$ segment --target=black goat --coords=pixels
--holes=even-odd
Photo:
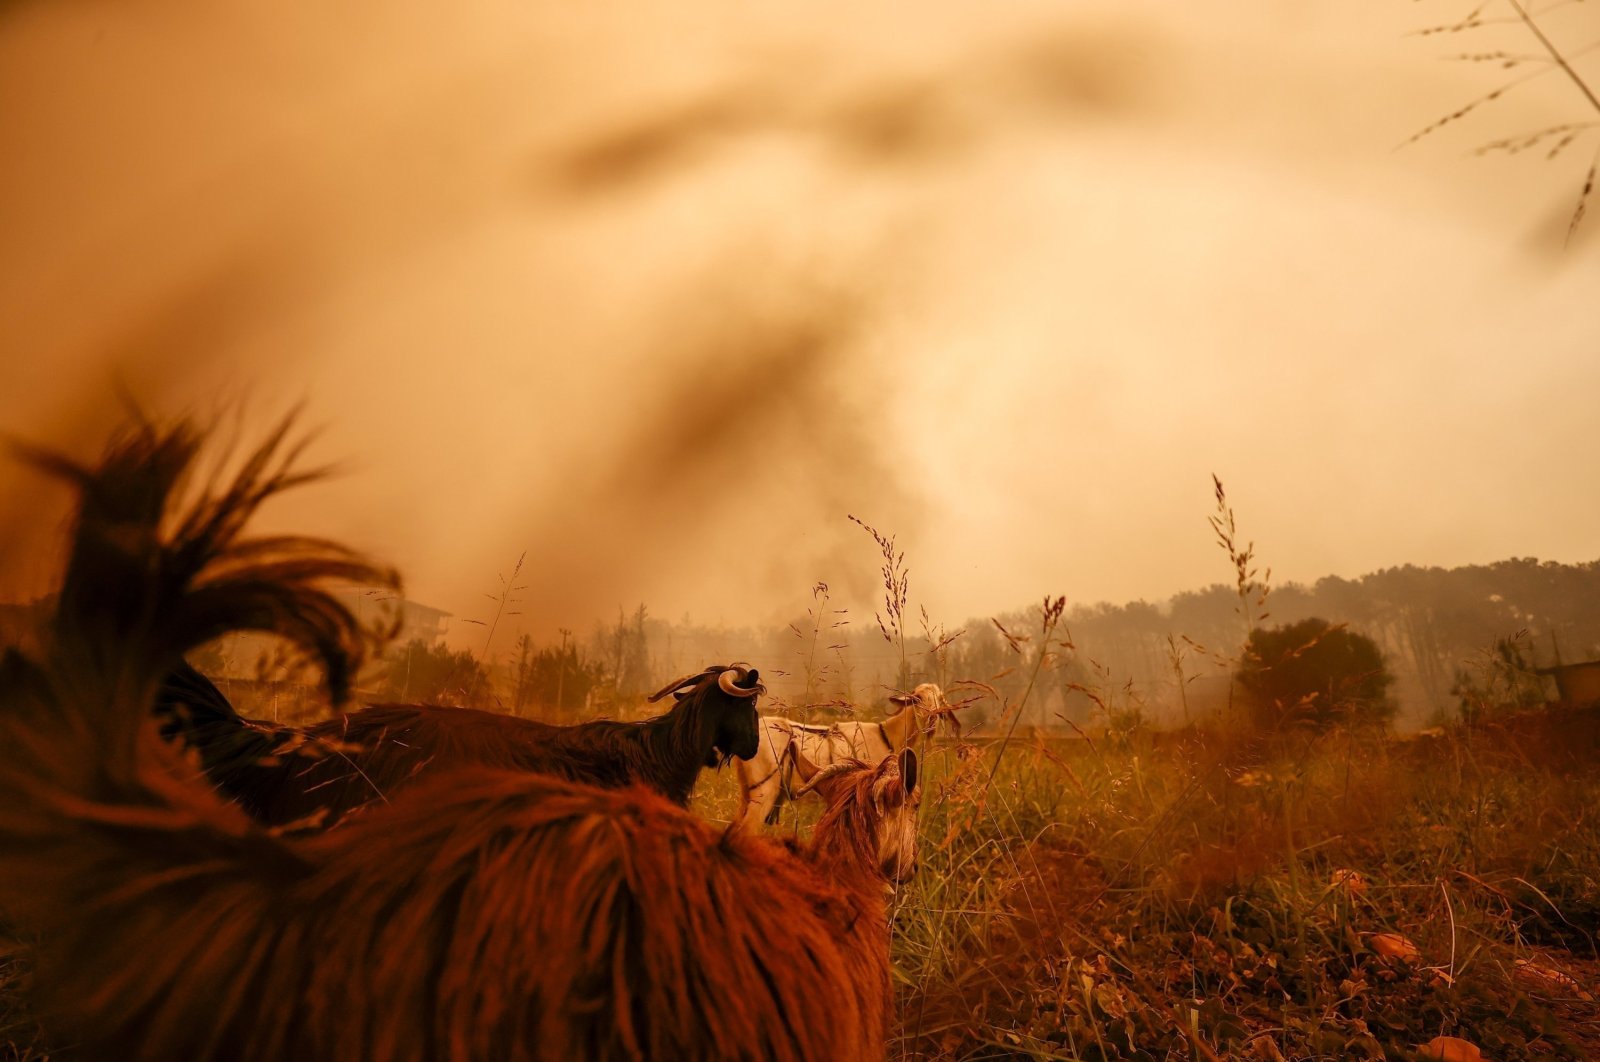
[[[718,666],[679,679],[649,698],[653,702],[673,693],[678,701],[666,714],[640,722],[597,721],[561,726],[485,711],[423,705],[377,704],[303,729],[241,718],[214,684],[184,662],[168,675],[157,704],[163,733],[196,750],[211,782],[259,821],[272,825],[330,826],[354,809],[382,800],[424,776],[467,766],[547,774],[610,789],[642,783],[680,806],[687,804],[701,768],[755,755],[759,721],[754,703],[764,690],[757,670],[740,665]]]

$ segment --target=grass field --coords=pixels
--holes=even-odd
[[[1425,1058],[1417,1046],[1454,1036],[1496,1059],[1600,1059],[1600,736],[1600,711],[1534,712],[1402,741],[1375,731],[1282,737],[1271,745],[1204,734],[1143,731],[1066,740],[966,741],[938,735],[926,746],[920,873],[895,899],[893,955],[898,997],[891,1058],[1258,1059]],[[0,1060],[40,1062],[32,1024],[14,989],[26,966],[10,953],[0,957]],[[706,776],[695,802],[699,814],[726,821],[738,803],[731,771]],[[811,800],[787,806],[777,834],[807,829],[818,808]]]
[[[1600,1057],[1600,843],[1600,712],[1514,716],[1493,725],[1400,741],[1373,732],[1284,739],[1270,749],[1193,734],[1136,733],[1116,738],[1011,745],[993,778],[996,748],[937,740],[928,748],[920,875],[898,896],[894,942],[899,1014],[890,1057],[1112,1059],[1319,1059],[1432,1057],[1416,1050],[1443,1035],[1469,1042],[1491,1059]],[[736,801],[725,776],[701,794],[702,813],[726,818]],[[781,830],[798,829],[816,813],[809,803],[787,811]]]

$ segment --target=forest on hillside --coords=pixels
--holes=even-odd
[[[1069,604],[1059,636],[1069,643],[1028,702],[1024,725],[1047,728],[1104,723],[1107,712],[1127,713],[1158,727],[1180,725],[1218,707],[1249,630],[1320,618],[1374,640],[1394,678],[1395,726],[1410,730],[1458,715],[1460,686],[1489,664],[1498,642],[1511,640],[1527,669],[1600,658],[1600,560],[1574,564],[1519,558],[1457,568],[1401,566],[1350,579],[1327,576],[1310,585],[1288,583],[1272,588],[1263,604],[1242,600],[1237,588],[1220,583],[1159,602]],[[901,624],[833,607],[827,586],[819,583],[788,625],[738,627],[663,620],[643,605],[548,645],[525,636],[474,650],[416,643],[391,647],[362,687],[379,698],[499,703],[519,713],[578,717],[600,711],[631,715],[662,680],[714,661],[748,660],[767,674],[774,708],[826,718],[880,705],[888,692],[924,682],[981,682],[1010,699],[1027,679],[1016,671],[1008,636],[1031,639],[1039,622],[1038,605],[957,624],[941,623],[907,601]],[[253,678],[264,671],[259,642],[243,641],[197,659],[202,667],[236,678]],[[0,606],[0,628],[25,626],[38,604]],[[989,716],[984,697],[966,712],[967,724],[979,727]]]
[[[1349,579],[1329,575],[1310,585],[1288,583],[1272,588],[1261,606],[1222,583],[1156,603],[1069,605],[1064,624],[1071,645],[1060,665],[1042,675],[1043,695],[1030,700],[1028,724],[1045,727],[1094,721],[1096,711],[1137,709],[1148,723],[1172,726],[1209,709],[1225,693],[1227,668],[1253,626],[1277,627],[1316,617],[1347,627],[1376,641],[1395,680],[1396,726],[1414,728],[1458,712],[1457,688],[1502,639],[1515,639],[1529,668],[1600,658],[1600,560],[1575,564],[1516,557],[1490,564],[1448,568],[1405,565]],[[1026,676],[1009,671],[1015,659],[1005,636],[1029,637],[1040,621],[1037,605],[952,625],[923,615],[912,600],[903,611],[903,649],[895,623],[832,608],[826,587],[819,583],[809,600],[785,627],[713,627],[653,617],[643,606],[600,625],[565,651],[593,700],[630,699],[657,676],[725,658],[753,660],[772,676],[774,698],[791,708],[875,704],[887,690],[926,681],[978,680],[1012,696]],[[515,685],[515,658],[501,659],[504,681]],[[982,705],[975,705],[971,721],[982,722]]]

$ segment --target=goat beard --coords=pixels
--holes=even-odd
[[[714,746],[705,759],[705,767],[718,770],[722,769],[734,758],[732,753],[725,752]]]

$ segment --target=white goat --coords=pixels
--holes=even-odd
[[[785,718],[764,715],[760,720],[758,748],[749,760],[733,760],[741,791],[741,807],[736,821],[741,830],[756,830],[759,823],[775,824],[784,801],[794,799],[805,790],[796,784],[795,750],[818,768],[853,758],[873,765],[905,748],[915,746],[930,727],[934,710],[949,707],[938,684],[922,683],[909,694],[893,694],[887,699],[898,708],[883,722],[844,721],[821,725],[804,724]]]

